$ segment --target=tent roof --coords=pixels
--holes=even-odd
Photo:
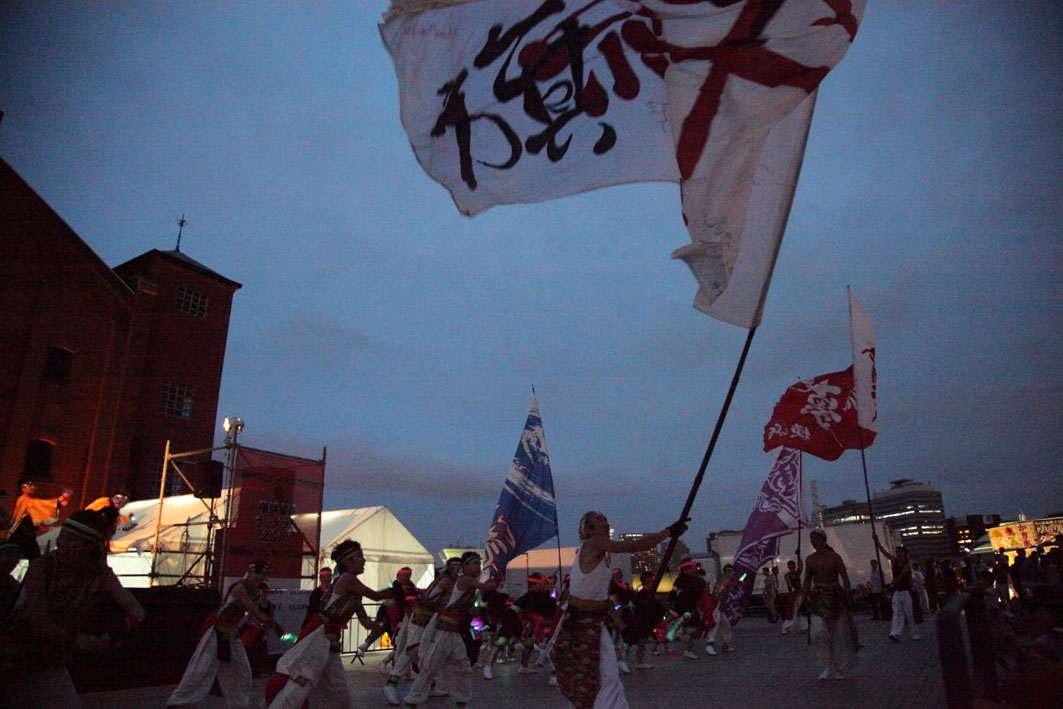
[[[361,544],[366,561],[408,564],[433,564],[434,558],[386,506],[375,506],[354,509],[322,511],[321,544],[321,554],[325,560],[332,547],[345,539],[353,539]],[[301,528],[316,515],[295,515],[296,522]]]

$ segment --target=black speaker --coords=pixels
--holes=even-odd
[[[194,495],[199,498],[218,498],[221,494],[225,467],[223,462],[215,460],[210,460],[196,464],[194,475],[191,480],[195,486]]]

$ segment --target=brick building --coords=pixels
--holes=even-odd
[[[15,495],[17,480],[27,473],[45,482],[39,493],[50,497],[65,488],[73,491],[72,509],[78,509],[96,497],[124,488],[136,498],[157,495],[165,441],[177,452],[212,448],[232,296],[242,285],[217,274],[178,251],[152,250],[111,270],[5,161],[0,160],[0,345],[0,487]]]

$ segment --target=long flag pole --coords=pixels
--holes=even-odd
[[[684,521],[688,518],[719,436],[735,392],[757,327],[750,328],[730,386],[724,401],[713,432],[679,519]],[[655,593],[664,573],[668,570],[668,565],[678,540],[678,536],[672,536],[663,556],[655,579],[652,588]]]

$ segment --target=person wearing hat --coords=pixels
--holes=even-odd
[[[179,683],[166,702],[168,707],[195,705],[207,697],[216,678],[227,703],[232,706],[245,707],[250,705],[252,678],[251,666],[240,635],[240,627],[246,619],[265,627],[272,626],[272,618],[260,607],[264,599],[267,568],[265,561],[252,561],[244,577],[229,586],[221,605],[205,622],[200,639]]]
[[[471,666],[463,636],[468,631],[478,591],[490,591],[498,587],[495,580],[484,582],[477,580],[481,570],[481,557],[477,552],[469,551],[461,556],[462,574],[455,582],[447,601],[437,612],[437,625],[435,634],[421,656],[421,671],[405,699],[405,706],[415,706],[428,698],[431,678],[440,675],[445,679],[447,688],[459,707],[464,707],[471,698]]]
[[[447,560],[445,567],[432,583],[422,592],[412,604],[410,617],[405,627],[405,637],[401,650],[397,644],[395,661],[387,682],[383,689],[384,697],[389,704],[397,706],[401,703],[398,694],[398,684],[410,669],[418,664],[422,640],[427,626],[438,610],[448,598],[461,571],[461,557],[452,557]],[[442,693],[442,689],[437,682],[437,693]]]
[[[608,598],[608,585],[611,574],[608,554],[649,550],[671,536],[679,537],[686,529],[686,520],[680,520],[656,534],[618,542],[611,539],[608,520],[601,512],[591,511],[583,515],[579,524],[580,547],[576,552],[572,567],[567,609],[551,654],[561,692],[578,709],[590,709],[594,707],[626,707],[627,703],[620,678],[616,654],[609,627],[608,612],[613,608]]]
[[[273,709],[298,709],[307,700],[313,705],[345,707],[353,706],[354,702],[340,659],[342,631],[353,616],[357,616],[362,626],[371,631],[375,626],[363,607],[362,598],[368,598],[375,601],[383,601],[391,596],[390,589],[372,590],[357,577],[365,570],[366,561],[361,546],[357,541],[345,540],[336,546],[330,556],[339,575],[333,584],[331,597],[327,606],[315,616],[303,628],[297,643],[278,660],[275,674],[266,684],[266,704]]]
[[[846,678],[853,650],[850,616],[848,606],[850,583],[844,561],[827,543],[826,535],[823,529],[817,528],[810,531],[809,538],[814,550],[805,560],[805,574],[801,594],[802,613],[809,616],[811,639],[826,667],[818,677],[822,680],[840,680]]]
[[[13,509],[8,530],[8,539],[19,546],[24,558],[31,560],[35,559],[41,555],[36,539],[38,533],[44,531],[58,522],[62,510],[69,502],[72,493],[65,490],[56,498],[43,499],[36,497],[36,481],[28,476],[19,480],[20,494]]]
[[[120,513],[121,509],[125,507],[129,502],[129,494],[123,491],[117,491],[113,495],[100,497],[92,501],[86,508],[87,509],[110,513],[115,519],[115,530],[121,529],[124,530],[131,529],[135,524],[135,517],[132,515],[124,515]]]
[[[58,535],[55,550],[33,560],[28,567],[19,597],[10,611],[0,622],[0,687],[6,707],[75,707],[81,704],[66,665],[68,658],[75,653],[86,654],[112,648],[116,638],[143,620],[144,610],[133,596],[123,588],[112,570],[106,565],[103,537],[107,522],[98,512],[78,511],[65,520]],[[104,597],[116,605],[126,614],[121,627],[98,633],[84,632],[86,613]]]

